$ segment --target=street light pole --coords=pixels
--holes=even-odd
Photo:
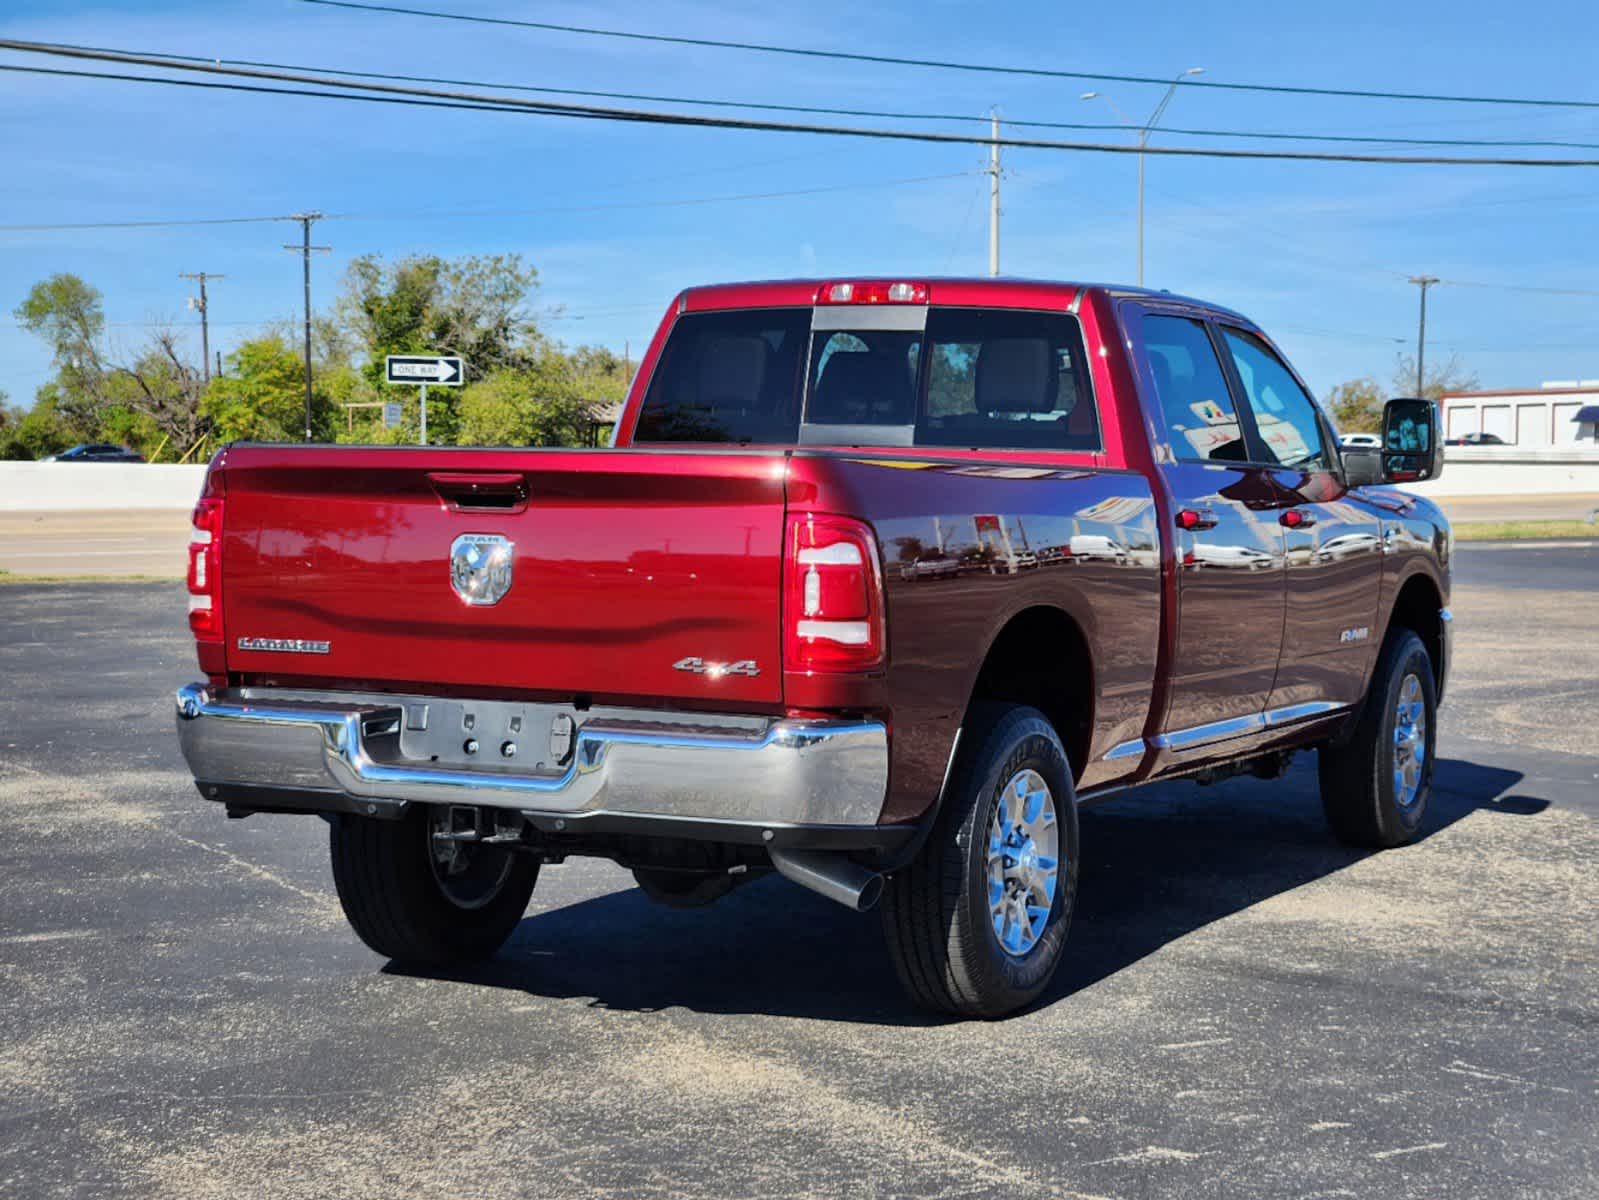
[[[1420,290],[1420,303],[1416,363],[1416,389],[1415,394],[1417,398],[1424,398],[1424,365],[1426,309],[1427,289],[1441,282],[1438,277],[1424,276],[1409,277],[1409,282],[1418,286]]]
[[[1000,174],[999,123],[996,110],[991,110],[990,164],[986,173],[990,174],[990,215],[988,272],[991,277],[999,275]]]
[[[1148,143],[1151,132],[1158,123],[1183,79],[1204,73],[1204,67],[1191,67],[1178,74],[1172,81],[1148,119],[1138,129],[1138,150],[1137,255],[1137,285],[1144,286],[1145,198],[1145,172],[1146,156],[1144,150]],[[1134,123],[1108,95],[1094,91],[1081,93],[1081,100],[1104,99],[1112,108],[1125,126],[1133,127]]]

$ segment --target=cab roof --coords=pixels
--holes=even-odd
[[[1016,277],[985,277],[889,275],[846,275],[840,276],[761,281],[746,281],[690,287],[679,295],[677,305],[679,312],[742,308],[811,306],[816,303],[821,290],[835,283],[912,282],[927,287],[928,303],[938,305],[1071,308],[1090,292],[1099,292],[1111,298],[1149,298],[1224,315],[1254,326],[1245,316],[1215,303],[1170,292],[1118,284],[1046,280]]]

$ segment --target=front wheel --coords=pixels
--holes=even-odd
[[[935,825],[917,858],[890,880],[883,903],[884,928],[896,969],[910,997],[925,1008],[965,1016],[999,1018],[1024,1006],[1041,995],[1060,963],[1072,913],[1079,859],[1078,825],[1071,767],[1054,728],[1039,710],[1019,705],[995,705],[973,713],[962,733],[965,745]]]
[[[1350,846],[1387,849],[1411,839],[1421,823],[1430,794],[1436,739],[1436,688],[1430,657],[1420,638],[1412,630],[1395,630],[1385,642],[1362,713],[1348,741],[1319,750],[1319,778],[1323,808],[1334,834]]]
[[[331,826],[330,847],[334,880],[344,913],[361,940],[375,952],[400,962],[426,966],[459,965],[491,956],[513,932],[526,910],[540,868],[537,858],[502,847],[451,839],[446,809],[434,811],[415,805],[399,820],[343,815]]]

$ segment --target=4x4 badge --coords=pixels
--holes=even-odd
[[[728,675],[755,677],[761,673],[755,660],[742,660],[727,663],[707,662],[698,656],[684,657],[673,664],[674,669],[687,672],[706,675],[712,678],[717,678]]]

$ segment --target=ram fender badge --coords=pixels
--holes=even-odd
[[[678,660],[673,666],[675,670],[704,675],[713,678],[718,678],[729,675],[743,676],[753,678],[761,674],[756,660],[741,660],[733,662],[708,662],[698,656],[690,656]]]
[[[1343,630],[1340,634],[1340,644],[1346,644],[1368,640],[1370,632],[1369,627],[1359,627]]]

